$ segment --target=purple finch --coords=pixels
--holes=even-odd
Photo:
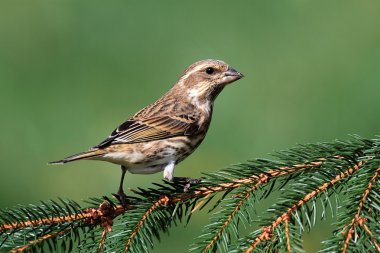
[[[125,203],[125,195],[123,189],[123,182],[126,171],[139,174],[148,174],[162,171],[165,179],[172,180],[175,166],[191,154],[202,142],[208,130],[212,116],[214,100],[226,85],[242,78],[243,75],[222,61],[209,59],[196,62],[187,68],[183,74],[170,90],[154,103],[141,110],[113,131],[107,139],[87,151],[67,157],[49,164],[61,164],[78,160],[99,160],[121,165],[122,173],[118,194],[120,200]]]

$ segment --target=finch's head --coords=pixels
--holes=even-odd
[[[214,100],[221,91],[226,85],[242,78],[244,75],[237,71],[224,62],[219,60],[207,59],[209,60],[205,60],[199,61],[189,66],[181,77],[176,86],[180,86],[185,95],[199,99],[203,99]]]

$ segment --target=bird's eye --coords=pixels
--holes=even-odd
[[[206,73],[210,75],[214,73],[215,70],[213,69],[215,68],[209,67],[206,69]]]

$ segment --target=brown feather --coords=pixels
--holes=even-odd
[[[97,146],[99,148],[103,148],[110,145],[117,144],[130,144],[163,139],[175,137],[180,136],[185,136],[191,134],[197,126],[197,120],[195,117],[184,115],[172,116],[164,115],[166,116],[148,118],[144,119],[135,120],[131,119],[126,122],[133,122],[130,124],[128,124],[128,128],[121,130],[116,129],[107,139]],[[193,131],[188,131],[191,129]]]

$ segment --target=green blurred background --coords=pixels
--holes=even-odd
[[[177,167],[176,175],[198,177],[205,172],[256,157],[265,157],[270,153],[302,143],[346,139],[353,133],[370,138],[379,133],[380,51],[380,1],[309,1],[303,0],[281,1],[188,1],[184,3],[173,1],[34,1],[8,1],[0,2],[0,108],[1,112],[0,179],[0,208],[30,203],[57,197],[79,200],[115,192],[120,175],[120,167],[106,163],[87,161],[52,167],[46,163],[86,149],[100,142],[117,126],[139,109],[154,101],[170,88],[188,65],[200,59],[214,58],[223,60],[245,74],[245,78],[226,88],[216,101],[213,121],[206,140],[193,155]],[[195,217],[193,223],[185,229],[181,226],[172,230],[171,237],[164,236],[153,252],[185,252],[192,240],[207,222],[208,216],[204,214]],[[149,187],[151,182],[160,182],[161,174],[146,176],[127,174],[126,187]],[[328,225],[304,237],[307,252],[315,252],[320,246],[319,241],[328,236]]]

